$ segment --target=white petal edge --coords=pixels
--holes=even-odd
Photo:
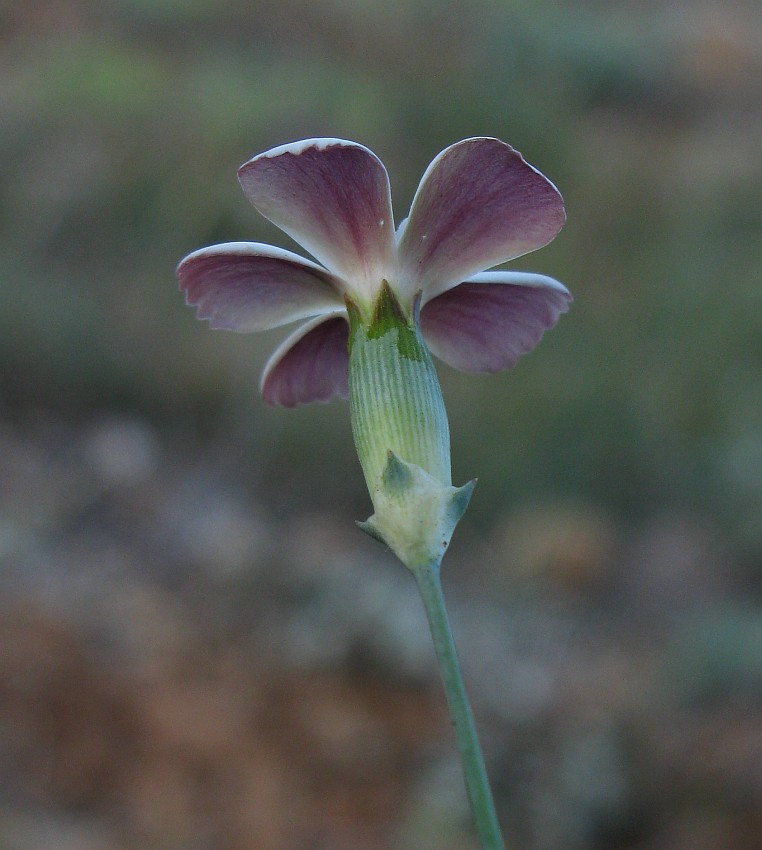
[[[211,256],[229,253],[242,255],[263,256],[297,263],[325,275],[336,276],[318,263],[288,250],[264,243],[239,241],[237,242],[221,243],[195,250],[183,258],[178,265],[178,269],[187,261],[203,256]]]
[[[362,144],[348,140],[325,137],[318,137],[285,144],[275,147],[253,157],[250,161],[266,158],[273,158],[286,153],[297,155],[312,147],[322,150],[335,146],[361,148],[372,154],[374,158],[378,158],[372,151]]]
[[[445,292],[463,283],[474,283],[521,286],[531,288],[549,288],[567,296],[571,302],[572,296],[569,290],[556,279],[541,274],[526,272],[503,271],[497,270],[484,272],[472,275],[465,281],[458,282],[438,291],[423,292],[422,296],[421,307]]]

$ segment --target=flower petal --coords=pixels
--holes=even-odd
[[[542,247],[554,238],[565,221],[563,200],[555,186],[509,145],[496,138],[470,138],[452,145],[437,156],[425,172],[414,198],[409,219],[400,237],[401,288],[412,292],[421,289],[431,297],[479,272]]]
[[[343,304],[338,280],[323,268],[288,251],[263,244],[236,242],[212,246],[191,253],[178,265],[177,274],[188,304],[196,306],[198,318],[209,320],[212,328],[240,331],[256,331],[269,329],[300,319],[335,310]]]
[[[309,402],[326,402],[336,395],[346,398],[348,394],[348,340],[349,328],[345,313],[335,313],[328,316],[322,316],[306,324],[286,339],[270,358],[263,373],[260,388],[265,401],[269,404],[290,407]]]
[[[263,215],[295,239],[323,263],[367,296],[375,292],[382,278],[388,277],[394,261],[394,228],[388,175],[381,161],[366,147],[352,142],[335,139],[312,139],[279,147],[256,156],[239,169],[239,179],[246,196]]]
[[[572,297],[564,286],[552,278],[536,274],[509,272],[488,272],[480,274],[428,301],[421,309],[421,326],[424,337],[435,355],[449,365],[467,372],[494,372],[513,367],[519,357],[536,346],[545,331],[555,325],[561,314],[568,310]]]

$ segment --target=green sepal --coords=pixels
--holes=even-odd
[[[396,351],[400,357],[413,361],[424,362],[429,356],[416,327],[420,295],[415,298],[411,315],[407,313],[388,282],[383,280],[369,318],[363,316],[361,309],[355,302],[348,298],[346,300],[350,329],[350,339],[349,343],[350,353],[356,336],[356,332],[360,325],[364,325],[364,332],[366,340],[379,340],[392,331],[396,336]]]
[[[372,317],[368,329],[368,338],[378,338],[390,330],[411,325],[411,318],[406,313],[387,281],[383,280],[374,305]]]

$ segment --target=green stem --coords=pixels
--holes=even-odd
[[[425,607],[455,732],[465,777],[465,782],[477,830],[483,850],[505,850],[482,752],[477,735],[473,717],[448,619],[440,578],[440,564],[431,562],[415,567],[413,570]]]

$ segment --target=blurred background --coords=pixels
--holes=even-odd
[[[757,0],[384,0],[13,0],[0,3],[0,849],[21,850],[472,850],[476,847],[426,626],[412,580],[388,553],[353,527],[370,512],[343,402],[288,411],[265,408],[256,390],[261,367],[283,333],[253,336],[213,333],[182,303],[173,272],[182,255],[216,241],[257,240],[295,247],[247,204],[236,182],[236,167],[267,147],[310,136],[345,136],[370,146],[389,167],[399,221],[428,162],[446,145],[470,135],[495,135],[511,143],[561,188],[569,223],[551,246],[513,266],[556,276],[576,295],[572,311],[514,371],[491,377],[439,370],[451,420],[455,482],[480,477],[475,497],[445,562],[444,583],[510,850],[753,850],[762,846],[762,21]]]

